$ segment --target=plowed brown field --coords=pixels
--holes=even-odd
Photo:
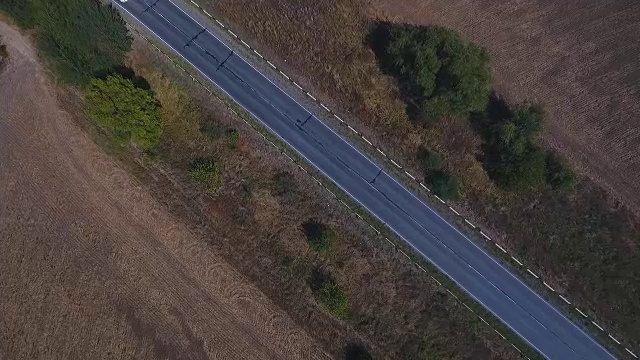
[[[82,132],[58,106],[53,88],[35,59],[34,51],[21,35],[1,22],[0,33],[11,57],[0,79],[0,359],[138,359],[142,358],[205,359],[323,358],[327,355],[290,318],[225,262],[208,251],[206,243],[173,217],[141,186]]]
[[[591,1],[544,1],[493,0],[487,1],[399,0],[371,1],[374,17],[418,24],[440,24],[459,31],[467,38],[485,47],[490,51],[496,90],[513,101],[537,100],[544,104],[550,115],[544,139],[560,151],[590,177],[636,211],[640,209],[640,2],[607,0]]]

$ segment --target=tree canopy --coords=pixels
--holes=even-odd
[[[123,141],[131,141],[144,148],[153,147],[158,141],[161,133],[160,114],[159,106],[151,91],[136,87],[131,80],[125,78],[120,75],[111,75],[103,79],[92,79],[86,93],[88,116],[104,128],[117,139]]]
[[[544,111],[539,105],[524,105],[509,110],[506,116],[493,124],[489,132],[488,144],[489,152],[489,160],[486,165],[489,174],[500,187],[509,190],[526,190],[544,182],[546,172],[545,153],[537,143],[537,138],[541,130],[544,119]]]
[[[488,55],[484,49],[471,43],[466,42],[456,33],[443,27],[433,26],[426,27],[422,26],[393,25],[390,30],[390,40],[386,48],[387,62],[392,71],[398,75],[404,92],[409,102],[416,110],[417,117],[424,122],[447,115],[456,116],[465,116],[474,111],[481,111],[486,105],[490,91],[491,79]]]
[[[56,73],[62,80],[75,84],[86,85],[94,76],[107,73],[114,67],[121,64],[126,53],[130,48],[132,40],[129,36],[124,22],[118,12],[110,5],[105,5],[97,0],[2,0],[0,4],[0,10],[6,11],[10,15],[23,27],[34,27],[38,48],[44,58],[49,61]]]

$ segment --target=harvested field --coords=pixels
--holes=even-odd
[[[282,0],[266,1],[200,0],[203,5],[315,96],[351,122],[359,131],[416,174],[421,173],[415,155],[420,144],[442,152],[447,161],[447,170],[460,177],[463,183],[462,198],[454,205],[479,224],[513,254],[524,259],[576,305],[636,349],[640,348],[639,287],[636,280],[640,275],[640,221],[637,216],[640,205],[639,126],[640,102],[638,58],[640,30],[640,7],[636,1],[564,2],[493,2],[392,0],[386,1],[333,0],[319,2]],[[366,39],[375,20],[444,25],[460,32],[468,39],[486,47],[491,55],[496,91],[512,103],[528,100],[540,101],[550,113],[543,140],[571,161],[581,175],[577,192],[570,196],[562,196],[548,191],[521,195],[502,192],[489,180],[477,158],[481,140],[464,119],[444,119],[434,126],[415,127],[408,120],[394,80],[381,74]]]
[[[201,359],[328,358],[327,354],[310,336],[224,260],[209,249],[206,241],[195,234],[152,198],[149,192],[92,142],[88,135],[76,126],[56,100],[56,89],[36,61],[33,49],[17,31],[0,22],[0,33],[11,58],[0,78],[0,236],[2,247],[0,254],[0,359]]]

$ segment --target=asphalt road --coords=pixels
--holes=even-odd
[[[553,359],[609,359],[614,357],[597,342],[526,285],[499,260],[495,259],[454,227],[381,168],[263,75],[216,36],[217,32],[196,15],[197,21],[170,0],[130,0],[125,3],[113,0],[114,4],[125,12],[125,19],[136,20],[148,31],[154,34],[260,122],[393,231],[544,356]]]

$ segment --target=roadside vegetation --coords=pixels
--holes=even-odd
[[[201,185],[202,185],[206,192],[210,194],[217,194],[222,184],[220,172],[213,158],[197,158],[192,160],[190,165],[189,174],[192,179]]]
[[[311,275],[310,286],[314,296],[320,304],[321,304],[334,316],[339,319],[343,319],[346,315],[348,307],[348,302],[347,297],[343,290],[330,275],[316,268]]]
[[[117,74],[108,76],[104,79],[96,78],[92,79],[86,91],[87,107],[87,115],[102,127],[113,139],[122,143],[132,142],[144,148],[150,148],[156,145],[161,135],[160,113],[159,105],[152,92],[138,87],[130,80]]]
[[[439,188],[438,195],[446,198],[452,185],[444,176],[457,179],[458,197],[451,197],[453,204],[485,227],[488,233],[529,264],[543,271],[548,282],[610,331],[628,339],[633,344],[640,344],[638,332],[640,321],[634,314],[640,312],[640,302],[634,294],[640,292],[640,285],[632,280],[640,276],[640,255],[637,251],[640,228],[639,219],[590,180],[576,175],[571,165],[558,154],[545,148],[539,138],[544,127],[544,104],[528,103],[505,103],[498,94],[491,94],[490,81],[481,70],[489,59],[479,55],[483,51],[445,30],[372,20],[359,1],[351,0],[333,0],[325,2],[300,2],[281,0],[268,3],[240,4],[231,0],[222,0],[200,4],[260,50],[268,53],[271,61],[341,115],[349,118],[352,125],[381,147],[396,161],[402,160],[410,171],[423,174],[426,184]],[[453,89],[446,96],[456,94],[459,88],[452,86],[456,80],[461,84],[475,84],[460,94],[446,99],[475,99],[471,108],[455,111],[456,106],[425,107],[438,96],[442,78]],[[437,77],[447,57],[439,56],[444,43],[455,44],[455,54],[463,54],[470,48],[475,49],[460,58],[471,59],[469,68],[446,71],[441,75],[462,74],[470,77],[465,81],[448,76]],[[420,147],[441,154],[439,164],[419,153]]]
[[[490,76],[489,57],[485,50],[474,44],[466,42],[456,33],[448,29],[436,26],[422,27],[382,23],[372,32],[370,40],[378,56],[382,69],[399,80],[400,89],[407,104],[407,112],[409,117],[420,123],[427,123],[439,120],[442,116],[465,116],[472,112],[483,110],[490,92]]]
[[[319,253],[325,253],[329,252],[335,239],[335,233],[329,226],[315,220],[311,220],[306,222],[302,225],[303,231],[311,249]]]
[[[70,0],[57,3],[53,5],[47,0],[31,0],[17,1],[11,0],[0,5],[0,7],[14,18],[19,25],[35,30],[37,46],[41,54],[54,70],[57,76],[64,81],[78,85],[87,85],[93,77],[106,74],[122,62],[132,43],[123,21],[115,9],[95,0]]]

